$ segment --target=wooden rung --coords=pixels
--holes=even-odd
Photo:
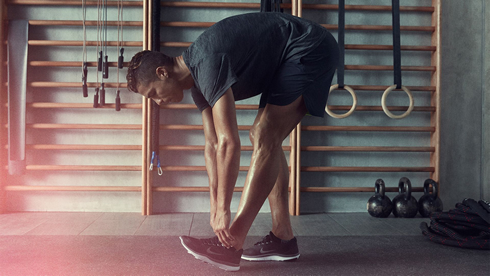
[[[346,50],[376,50],[393,51],[393,45],[368,45],[350,44],[346,44],[345,47]],[[435,52],[438,48],[435,46],[401,46],[401,51],[424,51]],[[163,47],[177,47],[186,48],[190,46],[192,42],[162,42],[161,45]]]
[[[152,191],[157,192],[209,192],[209,187],[188,187],[190,186],[182,187],[170,187],[166,186],[168,187],[154,187],[153,186]],[[241,192],[243,191],[243,187],[235,187],[233,192]]]
[[[302,125],[301,130],[306,131],[365,131],[388,132],[434,132],[436,127],[396,127],[364,126],[306,126]],[[135,130],[141,130],[141,125],[123,124],[48,124],[37,123],[33,124],[27,124],[26,127],[32,129],[112,129]],[[160,125],[160,130],[203,130],[203,125]],[[240,130],[251,130],[251,125],[246,126],[242,125],[237,127]],[[7,123],[3,127],[8,128]]]
[[[140,145],[85,145],[65,144],[27,144],[25,149],[36,150],[141,150],[142,146]]]
[[[331,167],[309,166],[305,166],[301,167],[301,172],[434,172],[434,167]]]
[[[379,147],[362,147],[340,146],[302,146],[301,149],[303,151],[314,152],[318,151],[331,152],[435,152],[435,147],[385,147],[387,146]]]
[[[260,4],[256,3],[234,3],[212,2],[162,2],[163,7],[187,7],[198,8],[247,8],[256,9],[260,8]],[[391,6],[383,5],[345,5],[345,10],[374,11],[391,11]],[[433,12],[434,8],[430,6],[401,6],[399,11],[408,12]],[[338,10],[338,5],[324,4],[302,4],[302,9],[313,9],[334,10]],[[288,3],[284,3],[286,4],[281,4],[281,8],[290,9],[292,5]]]
[[[25,105],[29,108],[89,108],[93,109],[93,104],[89,103],[60,103],[38,102],[36,103],[28,103]],[[126,104],[122,103],[121,105],[121,109],[140,109],[142,108],[142,104]],[[99,106],[98,108],[116,109],[115,108],[115,104],[106,103],[104,106]]]
[[[29,46],[83,46],[83,41],[54,40],[29,40],[28,43]],[[143,42],[133,41],[125,41],[121,43],[125,47],[141,47],[143,46]],[[97,46],[97,41],[86,41],[86,46]],[[115,46],[119,45],[117,41],[107,41],[107,45],[110,46]]]
[[[357,31],[392,31],[392,26],[390,25],[346,25],[344,30]],[[431,26],[400,26],[400,30],[403,31],[407,31],[428,32],[433,32],[435,31],[435,27]],[[320,24],[324,27],[329,30],[334,30],[334,31],[338,30],[338,25],[334,24]]]
[[[83,46],[83,41],[51,40],[29,40],[28,43],[29,46]],[[392,51],[394,46],[390,45],[372,45],[350,44],[346,44],[345,47],[346,50],[379,50]],[[433,52],[437,50],[437,46],[420,46],[402,45],[401,48],[402,51],[428,51]],[[179,47],[186,48],[190,46],[193,42],[161,42],[161,47]],[[136,41],[125,41],[122,46],[129,47],[142,47],[144,43]],[[94,41],[87,41],[85,46],[96,46],[98,42]],[[117,41],[108,41],[108,46],[117,46]]]
[[[143,126],[136,124],[55,124],[37,123],[32,124],[27,124],[26,127],[30,129],[95,129],[106,130],[104,129],[111,130],[117,129],[124,130],[141,130]],[[8,127],[7,125],[4,127]]]
[[[201,125],[160,125],[160,130],[203,130],[203,126]],[[249,130],[251,129],[251,125],[239,125],[238,128],[238,130]]]
[[[34,150],[141,150],[143,146],[139,145],[95,145],[77,144],[79,145],[71,144],[28,144],[25,149]],[[204,145],[162,145],[158,148],[163,151],[204,151],[205,147]],[[241,151],[253,151],[253,146],[241,146]],[[291,147],[289,146],[282,146],[283,151],[290,151]],[[8,145],[5,145],[5,149],[8,149]]]
[[[161,169],[165,172],[186,171],[206,171],[206,167],[204,166],[162,166]],[[239,171],[248,171],[248,169],[249,167],[244,166],[240,166]]]
[[[368,188],[370,187],[301,187],[300,190],[302,192],[368,192],[372,193],[376,192],[374,187]],[[384,192],[398,192],[398,188],[392,187],[386,187]],[[423,188],[421,187],[413,187],[411,192],[423,192]]]
[[[161,2],[162,7],[215,8],[229,8],[252,9],[260,9],[260,3],[240,3],[218,2]],[[80,6],[80,1],[69,0],[65,1],[59,0],[7,0],[7,5],[35,5],[39,6],[42,5],[65,6]],[[366,11],[391,11],[391,6],[383,5],[346,5],[345,9],[349,11],[353,10]],[[400,11],[407,12],[434,12],[434,7],[430,6],[400,6]],[[338,10],[338,5],[326,4],[303,4],[301,8],[306,9]],[[123,6],[142,7],[142,1],[123,1]],[[87,1],[86,6],[97,6],[97,1]],[[281,4],[281,8],[290,9],[292,5],[289,3]],[[108,6],[117,6],[117,1],[108,1]]]
[[[83,63],[82,62],[66,61],[30,61],[27,65],[34,67],[82,67]],[[87,62],[87,66],[90,67],[97,67],[97,62]],[[117,67],[119,63],[115,62],[108,62],[109,67]],[[122,66],[127,67],[129,66],[129,62],[124,62]]]
[[[161,168],[163,172],[176,172],[185,171],[190,172],[188,171],[204,172],[206,171],[206,167],[204,166],[162,166]],[[249,170],[249,167],[247,166],[240,166],[239,169],[239,171],[245,172]]]
[[[29,20],[28,23],[33,26],[83,26],[83,21],[81,20]],[[141,21],[123,21],[122,23],[123,27],[141,27],[143,26],[143,22]],[[85,21],[85,26],[97,26],[98,22],[96,21],[88,21],[89,20]],[[107,25],[110,26],[118,26],[119,22],[117,21],[107,21]]]
[[[98,165],[100,166],[92,165],[27,165],[25,170],[32,171],[141,171],[141,166],[120,166]],[[4,169],[8,169],[7,165]]]
[[[161,104],[160,109],[197,109],[196,105],[194,104],[169,104],[167,105],[162,105]],[[238,110],[256,110],[258,109],[258,105],[248,104],[236,104],[235,109]]]
[[[394,71],[393,66],[386,66],[366,65],[345,65],[344,68],[346,70],[357,70],[376,71]],[[401,66],[401,70],[404,71],[422,71],[435,72],[437,67],[433,66]]]
[[[172,151],[204,151],[205,147],[204,145],[163,145],[159,146],[160,151],[161,150]],[[241,146],[241,151],[253,151],[253,146]],[[289,146],[284,146],[282,147],[283,151],[290,151],[291,147]]]
[[[29,82],[28,86],[36,88],[45,88],[64,87],[68,87],[73,88],[71,87],[81,88],[83,83],[79,82]],[[105,82],[105,88],[117,88],[117,83],[109,82]],[[98,87],[97,83],[93,82],[94,83],[87,83],[88,88],[93,88]],[[120,89],[121,88],[127,88],[127,83],[124,81],[119,84]]]
[[[358,111],[383,111],[383,110],[381,106],[361,106],[357,105],[355,110]],[[420,107],[415,107],[414,106],[413,111],[422,112],[435,112],[436,108],[435,107],[427,106],[422,106]],[[328,105],[328,108],[331,110],[343,111],[347,111],[351,109],[352,106],[346,106]],[[390,111],[405,111],[409,108],[406,106],[387,106]]]
[[[161,22],[161,26],[166,27],[176,27],[199,28],[208,28],[215,24],[215,22],[192,22],[170,21],[165,22]],[[392,25],[346,25],[345,28],[347,30],[375,31],[392,31]],[[430,32],[435,32],[435,26],[400,26],[400,31],[407,31]],[[338,30],[338,25],[334,24],[320,24],[324,27],[330,30]],[[81,26],[81,23],[77,24]]]
[[[165,2],[161,2],[162,7],[171,7],[194,8],[226,8],[247,9],[260,9],[260,3],[244,3],[222,2]],[[281,8],[285,8],[286,9],[291,8],[291,4],[281,4]]]
[[[29,20],[29,25],[36,26],[83,26],[83,21],[79,20],[78,21],[72,20]],[[197,22],[175,21],[167,21],[165,22],[161,22],[161,27],[175,27],[198,28],[209,28],[217,22]],[[392,31],[392,25],[345,25],[345,30],[375,31]],[[400,31],[435,32],[435,27],[433,26],[400,26]],[[124,21],[122,26],[129,27],[143,27],[143,21]],[[330,30],[338,30],[338,25],[334,24],[320,24],[324,27]],[[98,22],[96,21],[86,21],[85,26],[97,26]],[[107,26],[118,26],[119,21],[107,21]]]
[[[6,191],[95,191],[126,192],[141,192],[141,186],[15,186],[6,186],[4,187]]]
[[[81,67],[83,62],[68,61],[30,61],[28,66],[39,67]],[[393,66],[387,66],[365,65],[345,65],[344,68],[346,70],[355,70],[378,71],[393,71]],[[437,67],[433,66],[401,66],[402,71],[422,71],[435,72]],[[97,67],[97,62],[87,62],[87,67]],[[115,62],[108,62],[109,67],[117,67],[119,63]],[[130,62],[125,62],[123,67],[128,67]]]
[[[349,85],[350,87],[356,91],[384,91],[390,86],[370,85]],[[432,92],[436,90],[436,86],[405,86],[413,92],[414,91],[419,91]],[[399,90],[394,90],[397,91]]]
[[[7,0],[7,5],[33,5],[38,6],[42,5],[57,6],[81,6],[81,0],[65,0],[67,1],[59,0]],[[128,7],[142,7],[142,1],[123,1],[123,6]],[[97,1],[86,1],[86,6],[97,6]],[[108,1],[107,4],[109,6],[117,6],[117,1]]]
[[[434,132],[436,127],[406,127],[392,126],[388,127],[378,126],[304,126],[304,124],[301,128],[302,131],[364,131],[387,132]]]
[[[378,50],[393,51],[393,46],[391,45],[371,45],[351,44],[346,44],[344,49],[351,50]],[[433,52],[437,50],[437,46],[411,46],[403,45],[399,48],[404,51],[428,51]]]
[[[171,21],[167,21],[165,22],[161,22],[161,26],[164,27],[179,27],[198,28],[206,28],[210,27],[216,23],[214,22],[183,22]]]
[[[391,6],[385,5],[345,5],[345,10],[352,11],[352,10],[367,11],[390,11],[392,10]],[[400,11],[407,12],[426,12],[431,13],[435,11],[434,7],[430,6],[400,6]],[[338,10],[338,5],[328,4],[303,4],[302,7],[304,10],[309,9]]]
[[[42,88],[65,87],[81,87],[81,82],[31,82],[27,84],[31,87]],[[348,85],[353,89],[357,91],[385,91],[387,87],[393,84],[384,86],[378,85]],[[436,90],[436,86],[408,86],[406,87],[412,91],[419,91],[432,92]],[[117,88],[117,83],[105,82],[105,88]],[[87,83],[88,87],[97,87],[97,83]],[[127,84],[124,82],[120,84],[120,88],[126,88]]]

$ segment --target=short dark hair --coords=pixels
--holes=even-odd
[[[137,86],[140,84],[147,85],[148,83],[157,79],[156,69],[161,66],[173,66],[173,59],[170,57],[158,51],[153,51],[145,50],[140,52],[139,52],[133,56],[130,62],[126,78],[127,80],[127,86],[129,90],[138,93]]]

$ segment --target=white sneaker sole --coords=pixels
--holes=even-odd
[[[294,256],[281,256],[275,255],[259,257],[251,257],[242,255],[242,257],[240,257],[244,260],[251,261],[288,261],[298,259],[300,256],[300,254],[298,254]]]
[[[188,252],[190,254],[194,256],[195,258],[212,265],[216,266],[221,269],[228,271],[238,271],[240,268],[240,266],[231,266],[219,263],[214,261],[203,255],[198,254],[194,252],[186,246],[181,237],[179,237],[181,241],[181,243]]]

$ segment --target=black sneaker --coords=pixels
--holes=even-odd
[[[300,255],[297,244],[297,238],[288,241],[282,240],[278,238],[270,231],[269,235],[265,236],[262,241],[258,242],[252,247],[244,250],[241,258],[245,260],[252,261],[286,261],[298,259]]]
[[[232,247],[233,248],[227,248],[222,245],[217,237],[206,239],[198,239],[187,236],[181,236],[180,238],[183,246],[187,249],[188,253],[192,254],[195,258],[205,262],[216,266],[222,269],[229,271],[238,271],[240,268],[240,260],[243,250],[236,250]]]

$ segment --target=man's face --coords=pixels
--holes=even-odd
[[[147,85],[140,84],[137,89],[140,94],[148,98],[152,99],[159,105],[164,104],[181,102],[183,98],[183,90],[180,86],[177,81],[168,76],[168,73],[163,71],[159,73],[157,70],[158,79],[152,82]]]

